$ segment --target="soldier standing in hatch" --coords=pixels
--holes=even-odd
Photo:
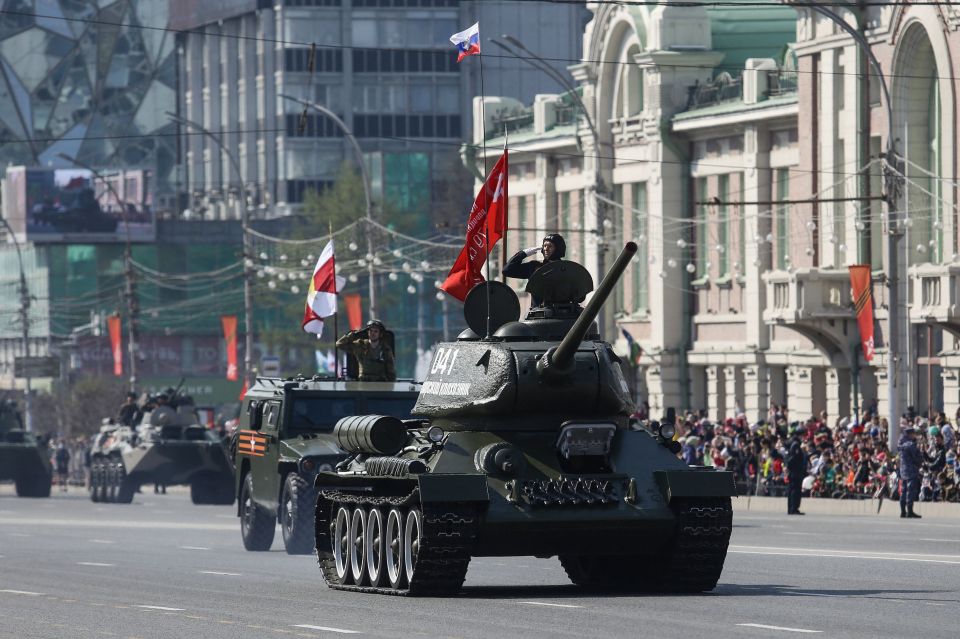
[[[504,276],[520,279],[529,279],[535,271],[548,262],[556,260],[560,260],[564,257],[566,248],[565,242],[561,235],[555,233],[545,236],[540,247],[533,247],[522,250],[515,254],[507,263],[503,270]],[[537,261],[523,262],[527,258],[539,252],[545,257],[543,262]],[[542,301],[533,295],[532,306],[542,306]]]
[[[386,331],[384,324],[378,320],[370,320],[364,330],[358,331],[352,331],[341,337],[336,343],[336,347],[355,356],[359,364],[359,381],[396,381],[396,376],[394,355],[391,348],[382,339]]]

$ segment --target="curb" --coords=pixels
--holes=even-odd
[[[867,516],[886,519],[893,518],[899,519],[899,502],[884,499],[878,515],[877,510],[878,502],[872,499],[856,500],[846,500],[815,498],[803,498],[800,509],[807,514],[834,515]],[[740,496],[733,499],[733,509],[735,513],[774,513],[786,515],[786,498],[774,497]],[[928,502],[915,502],[915,511],[926,519],[949,519],[960,520],[960,503]]]

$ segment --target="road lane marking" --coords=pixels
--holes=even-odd
[[[31,536],[25,533],[8,533],[9,536],[14,537],[28,537]]]
[[[960,543],[960,539],[943,539],[927,538],[923,538],[919,541],[935,542],[958,543]]]
[[[237,526],[225,524],[149,521],[122,520],[112,521],[105,519],[75,519],[34,517],[32,518],[22,518],[0,521],[0,525],[7,526],[34,526],[49,527],[53,526],[75,528],[108,528],[112,531],[119,529],[176,530],[235,531]],[[15,536],[31,536],[23,533],[6,533]]]
[[[752,623],[741,623],[735,625],[739,626],[756,628],[760,629],[786,631],[784,632],[806,633],[810,634],[821,633],[824,631],[798,628],[784,627],[771,625]]]
[[[239,573],[224,572],[210,571],[206,571],[200,570],[199,574],[215,575],[220,576],[238,576],[236,577],[243,576]]]
[[[783,534],[781,535],[800,536],[815,536],[819,534],[820,533],[804,532],[785,532],[780,534]]]
[[[91,562],[77,562],[77,565],[81,566],[100,567],[113,567],[116,565],[111,563]]]
[[[103,544],[115,544],[116,542],[111,540],[97,539],[90,539],[88,540],[90,543]]]
[[[172,612],[180,612],[185,611],[185,609],[179,608],[161,606],[149,605],[135,605],[132,607],[151,610],[165,611]]]
[[[43,596],[44,593],[35,592],[9,589],[1,589],[0,593],[13,594],[28,596]]]
[[[292,625],[292,627],[299,628],[322,631],[344,634],[363,634],[359,631],[337,628],[306,624]]]
[[[530,601],[519,601],[515,603],[526,605],[543,606],[549,607],[570,608],[581,608],[583,607],[578,605],[562,604],[553,603]]]
[[[881,560],[960,565],[960,555],[936,555],[912,553],[899,553],[875,551],[850,551],[844,550],[750,546],[731,545],[728,552],[738,554],[747,554],[785,556]]]
[[[177,548],[185,550],[194,550],[203,551],[210,550],[210,548],[208,547],[190,546],[180,546]]]

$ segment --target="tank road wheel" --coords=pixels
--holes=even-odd
[[[353,510],[350,528],[350,566],[353,582],[357,585],[364,585],[367,575],[366,571],[367,515],[363,508],[358,506]]]
[[[367,575],[370,585],[376,587],[384,585],[386,571],[385,562],[385,535],[383,514],[377,507],[371,507],[367,520],[366,543],[365,551],[367,563]]]
[[[408,583],[412,583],[419,553],[422,534],[423,534],[423,518],[421,512],[418,508],[414,507],[410,509],[406,519],[403,538],[404,540],[404,548],[403,552],[404,568],[405,575]]]
[[[302,477],[295,473],[289,473],[284,483],[281,502],[280,523],[286,552],[291,555],[300,554],[309,554],[313,552],[315,544],[313,519],[316,496],[314,489]]]
[[[275,532],[275,519],[263,511],[256,503],[253,498],[253,476],[247,473],[242,487],[241,496],[241,533],[245,549],[249,551],[268,551],[272,544]]]
[[[336,513],[333,525],[332,538],[336,575],[341,584],[349,584],[351,576],[350,562],[350,554],[353,543],[350,538],[350,533],[352,517],[349,507],[341,504],[336,506]]]
[[[91,501],[95,503],[99,502],[99,462],[93,461],[91,465],[90,474],[90,484],[89,489]]]
[[[404,571],[404,561],[403,546],[404,538],[403,529],[404,515],[399,509],[393,508],[388,512],[384,542],[384,559],[386,564],[387,576],[391,587],[398,590],[402,588],[405,576]]]

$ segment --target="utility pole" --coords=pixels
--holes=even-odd
[[[132,263],[132,249],[129,224],[125,203],[111,182],[101,173],[91,166],[75,158],[64,153],[59,153],[59,157],[89,171],[98,179],[104,183],[115,199],[120,209],[125,232],[124,267],[125,291],[124,295],[128,314],[128,342],[129,382],[130,392],[136,393],[138,381],[137,370],[137,360],[139,337],[139,301],[137,296],[135,279]]]
[[[165,114],[172,120],[197,131],[214,142],[222,152],[226,154],[236,178],[238,191],[235,202],[236,216],[241,222],[242,236],[242,260],[243,268],[245,341],[244,342],[244,379],[250,386],[254,382],[253,373],[254,318],[253,314],[252,287],[254,274],[252,240],[249,232],[250,220],[249,207],[246,206],[246,195],[243,176],[236,157],[219,137],[201,125],[171,112]]]
[[[27,284],[23,263],[21,248],[14,232],[5,218],[0,218],[0,222],[5,226],[16,248],[19,267],[20,291],[20,306],[19,313],[22,326],[22,342],[24,358],[28,358],[30,354],[29,341],[29,310],[31,303],[31,298]],[[32,391],[31,366],[27,362],[24,368],[25,376],[25,428],[30,433],[33,429]]]

